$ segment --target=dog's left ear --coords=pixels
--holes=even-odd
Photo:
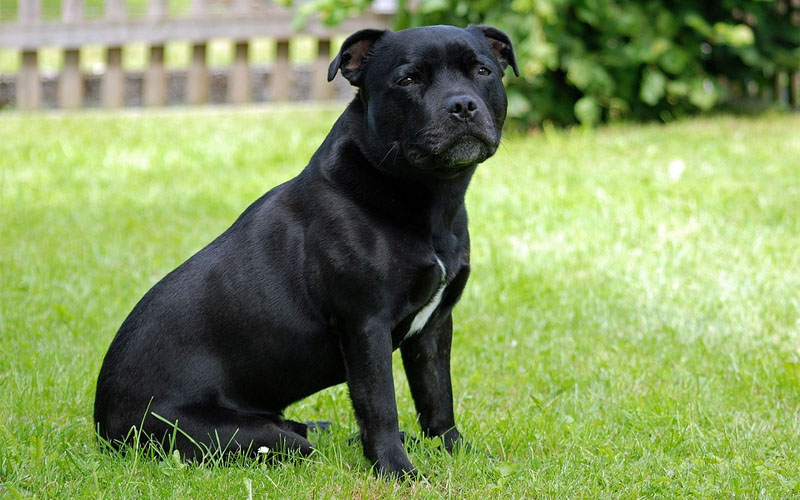
[[[466,29],[475,34],[482,35],[486,40],[493,52],[498,62],[504,71],[507,66],[511,66],[514,72],[515,76],[519,77],[519,72],[512,44],[508,36],[503,32],[491,26],[479,25],[471,25]]]
[[[334,59],[329,66],[327,78],[329,82],[333,80],[338,70],[341,70],[342,75],[352,84],[356,85],[361,75],[364,64],[368,56],[373,43],[385,34],[386,30],[365,29],[357,32],[348,37],[343,43],[339,53]]]

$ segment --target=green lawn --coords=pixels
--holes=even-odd
[[[480,167],[468,196],[473,244],[473,275],[456,313],[452,364],[457,419],[464,434],[484,453],[462,453],[450,458],[430,441],[419,442],[410,455],[427,479],[409,487],[373,478],[359,448],[345,444],[356,427],[345,387],[333,387],[290,408],[289,417],[336,420],[334,431],[313,438],[319,450],[310,460],[273,466],[242,461],[225,466],[194,467],[134,454],[121,459],[97,451],[91,420],[95,379],[104,353],[119,324],[142,294],[157,280],[222,231],[262,192],[297,173],[323,138],[339,110],[293,109],[108,114],[0,115],[0,497],[105,498],[285,498],[787,498],[800,495],[800,116],[794,114],[751,119],[720,117],[659,125],[636,125],[507,137],[497,156]],[[395,366],[401,427],[417,433],[413,406],[398,358]]]

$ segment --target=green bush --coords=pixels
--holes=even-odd
[[[710,2],[655,0],[645,1],[623,0],[420,0],[411,13],[405,0],[400,0],[397,28],[435,24],[490,24],[506,31],[514,42],[522,78],[508,77],[509,117],[526,126],[550,122],[558,124],[589,123],[626,119],[666,121],[678,116],[707,110],[749,91],[769,88],[778,70],[797,71],[800,64],[800,0],[726,0]],[[366,4],[368,0],[319,0],[312,3],[333,21]]]

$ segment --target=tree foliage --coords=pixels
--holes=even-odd
[[[522,78],[507,78],[509,97],[509,116],[526,126],[549,122],[563,124],[634,119],[669,120],[677,116],[710,109],[748,90],[770,88],[777,71],[800,69],[800,0],[723,0],[716,2],[698,2],[691,0],[425,0],[414,2],[400,0],[397,28],[434,24],[491,24],[507,32],[514,42]],[[369,4],[370,0],[317,0],[310,2],[333,22]]]

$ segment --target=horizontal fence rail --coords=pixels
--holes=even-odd
[[[69,110],[86,105],[86,94],[99,94],[97,105],[105,107],[118,107],[127,105],[162,106],[168,104],[175,82],[183,82],[184,103],[192,105],[208,103],[211,93],[219,93],[213,83],[224,78],[226,93],[221,102],[245,103],[260,99],[254,97],[254,74],[259,76],[258,82],[269,81],[268,92],[260,92],[260,96],[269,95],[269,100],[284,101],[297,97],[294,73],[305,74],[307,91],[304,97],[321,100],[333,98],[336,88],[326,82],[327,67],[331,59],[331,39],[365,28],[385,28],[389,26],[392,2],[377,2],[384,7],[357,18],[349,19],[334,27],[327,27],[313,17],[300,31],[293,26],[295,11],[265,0],[189,0],[187,12],[171,16],[168,0],[148,0],[143,13],[132,15],[126,0],[105,0],[100,18],[87,18],[85,0],[61,0],[59,20],[46,19],[42,14],[42,0],[19,0],[16,20],[0,23],[0,48],[10,48],[20,52],[20,65],[12,86],[0,84],[0,108],[4,103],[25,110],[39,109],[55,87],[55,106]],[[314,37],[317,58],[305,68],[298,68],[289,61],[290,43],[298,36]],[[210,69],[207,61],[208,47],[212,39],[229,39],[233,45],[233,62],[226,70]],[[173,42],[188,42],[191,46],[190,65],[185,71],[169,72],[165,65],[165,45]],[[249,59],[251,41],[268,37],[275,45],[275,60],[268,70],[251,67]],[[123,67],[123,50],[133,43],[146,43],[150,57],[143,72],[127,72]],[[101,74],[85,74],[81,68],[80,56],[82,47],[99,45],[105,48],[105,65]],[[39,67],[39,52],[46,47],[56,47],[63,52],[63,66],[55,79],[42,74]],[[131,98],[125,87],[135,87],[142,95]],[[217,94],[213,102],[221,101]]]

